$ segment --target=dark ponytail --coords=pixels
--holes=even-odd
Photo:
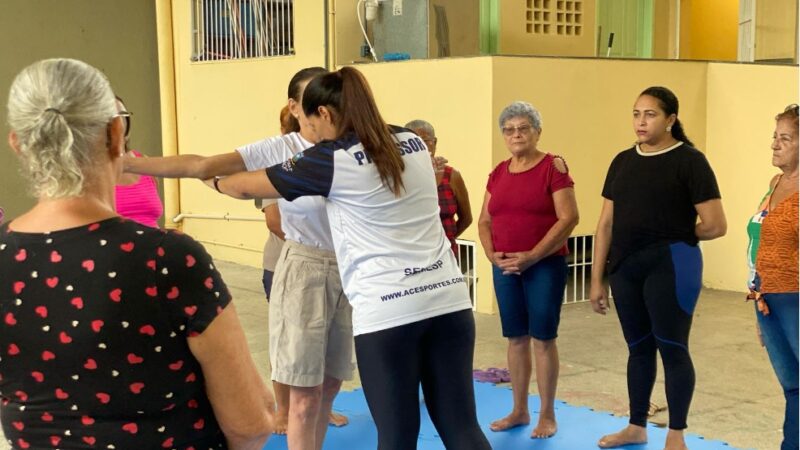
[[[336,124],[338,136],[350,131],[355,133],[363,147],[378,170],[381,180],[395,195],[399,196],[403,187],[402,174],[404,170],[404,163],[396,145],[396,141],[380,114],[367,81],[360,72],[353,68],[345,67],[337,71],[314,78],[308,85],[303,96],[303,109],[307,116],[319,115],[318,108],[324,106],[332,110]]]
[[[680,121],[677,117],[678,116],[679,104],[677,97],[672,91],[665,87],[657,86],[646,88],[640,95],[640,97],[646,95],[654,98],[658,100],[660,106],[668,118],[671,114],[676,114],[676,119],[671,128],[671,133],[674,138],[694,148],[694,145],[687,136]]]

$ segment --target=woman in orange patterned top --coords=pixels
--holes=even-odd
[[[786,403],[783,440],[781,450],[798,449],[798,305],[798,155],[798,104],[788,106],[783,113],[777,115],[772,147],[772,164],[782,172],[774,177],[757,213],[753,216],[748,226],[750,242],[748,251],[751,273],[748,283],[751,293],[747,298],[757,300],[757,320],[761,338],[785,395]]]

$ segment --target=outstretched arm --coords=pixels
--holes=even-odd
[[[263,169],[250,172],[242,172],[222,178],[211,178],[204,180],[207,185],[221,193],[237,199],[272,198],[280,198],[281,196],[275,188]]]
[[[188,178],[207,179],[217,176],[229,175],[247,170],[243,159],[237,151],[207,157],[203,156],[190,154],[164,157],[124,158],[124,172],[168,178]]]

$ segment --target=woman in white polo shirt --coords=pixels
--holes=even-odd
[[[333,401],[340,388],[342,380],[351,380],[353,371],[351,306],[343,293],[324,201],[322,197],[308,197],[294,202],[279,200],[281,227],[286,238],[274,275],[269,309],[270,353],[273,381],[279,383],[274,387],[280,397],[281,384],[290,386],[288,418],[287,436],[290,449],[320,449],[325,435]],[[300,102],[306,85],[316,74],[327,73],[325,69],[316,67],[300,70],[290,81],[288,92],[288,105],[295,118],[299,120],[300,131],[272,137],[240,147],[236,151],[209,157],[194,155],[137,159],[125,166],[125,171],[167,177],[184,177],[205,179],[247,170],[262,169],[281,162],[310,147],[317,137],[304,117]]]
[[[386,450],[416,448],[420,422],[418,388],[422,385],[426,406],[447,449],[490,449],[477,421],[471,376],[475,331],[467,287],[440,223],[437,191],[430,158],[422,139],[406,129],[387,126],[379,114],[366,80],[356,69],[345,67],[339,71],[317,76],[308,84],[303,97],[303,111],[323,142],[266,171],[248,172],[206,182],[222,193],[238,198],[283,198],[291,200],[307,196],[326,197],[328,215],[345,292],[353,307],[353,322],[359,371],[370,410],[378,429],[379,449]]]

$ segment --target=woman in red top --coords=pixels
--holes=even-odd
[[[508,357],[514,400],[513,409],[509,415],[490,424],[493,431],[501,431],[530,423],[527,403],[528,387],[532,371],[531,340],[536,361],[537,383],[541,400],[541,409],[538,423],[531,434],[532,438],[546,438],[555,434],[557,428],[554,410],[554,403],[559,366],[556,338],[567,273],[565,258],[567,253],[566,240],[578,222],[578,211],[571,177],[562,158],[540,151],[537,146],[542,131],[540,113],[528,103],[517,101],[506,107],[500,115],[499,122],[511,158],[500,163],[490,175],[479,221],[479,235],[486,255],[493,265],[494,284],[500,312],[503,335],[509,339]]]
[[[440,217],[445,233],[451,244],[452,249],[457,258],[459,254],[455,239],[462,234],[473,221],[468,193],[463,179],[460,173],[451,166],[445,164],[440,171],[438,165],[434,164],[440,208]],[[413,120],[405,126],[423,139],[433,159],[436,155],[436,148],[438,140],[432,125],[425,120]]]

